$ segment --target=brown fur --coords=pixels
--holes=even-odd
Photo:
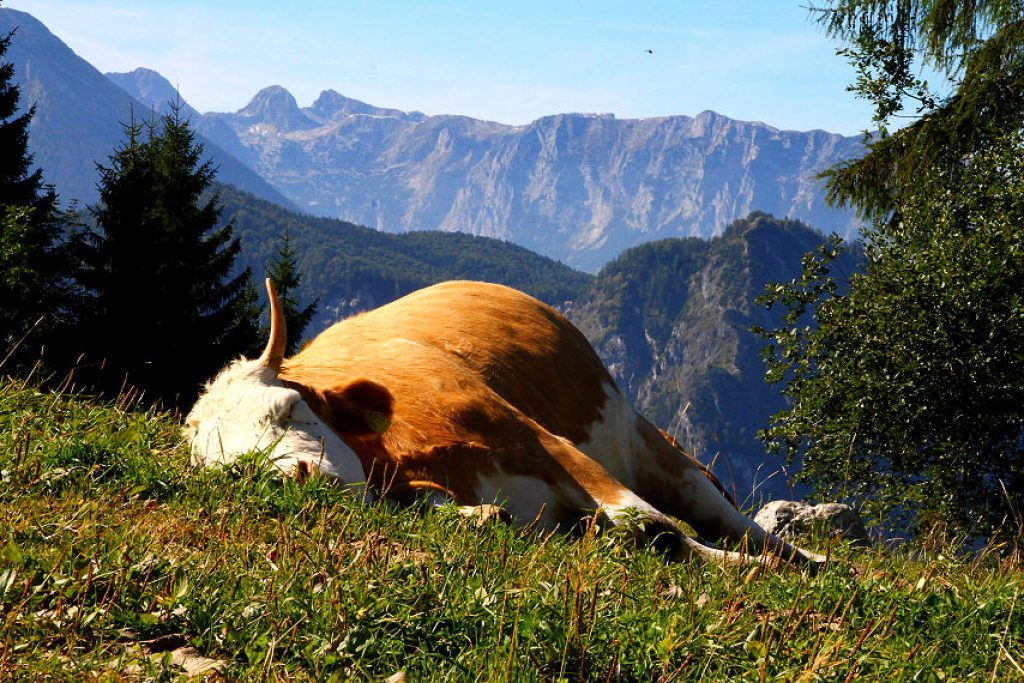
[[[373,311],[350,318],[329,328],[281,366],[280,380],[299,391],[310,406],[356,452],[372,485],[402,500],[418,492],[437,493],[462,505],[486,504],[484,482],[496,476],[517,477],[549,495],[547,515],[557,524],[572,522],[599,505],[640,498],[693,524],[703,534],[741,538],[750,527],[762,531],[723,502],[704,511],[693,508],[717,493],[706,488],[709,479],[722,495],[729,496],[709,471],[643,418],[635,418],[645,453],[628,463],[600,464],[573,445],[586,443],[593,427],[605,418],[606,392],[614,383],[584,336],[554,309],[516,290],[497,285],[451,281],[422,290]],[[653,509],[648,516],[653,528],[673,530],[675,524]],[[606,467],[628,468],[619,475],[637,483],[630,492]],[[509,500],[510,511],[526,523],[535,510],[514,510],[522,501]],[[773,540],[767,546],[796,555],[797,550]]]
[[[600,417],[604,399],[601,386],[612,381],[583,335],[551,307],[503,286],[455,281],[422,290],[376,310],[353,317],[329,328],[282,366],[281,379],[300,390],[316,411],[343,436],[365,463],[380,474],[397,469],[397,481],[428,480],[452,492],[460,504],[473,503],[477,475],[498,463],[509,473],[544,476],[544,466],[538,462],[549,447],[561,453],[568,445],[551,441],[554,434],[576,443],[586,439],[588,426]],[[338,399],[356,382],[377,385],[393,402],[390,427],[383,435],[369,434],[356,410]],[[378,396],[371,408],[378,409],[389,400]],[[580,464],[582,476],[591,468]],[[569,485],[553,473],[547,476]]]

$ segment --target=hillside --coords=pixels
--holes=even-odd
[[[758,574],[700,564],[671,564],[613,534],[544,537],[496,522],[477,526],[444,507],[431,512],[356,504],[339,489],[314,478],[303,484],[270,476],[255,459],[223,471],[191,469],[175,417],[37,391],[18,383],[0,381],[0,612],[5,617],[0,680],[177,680],[186,673],[209,680],[381,680],[403,671],[410,681],[532,680],[825,681],[1019,680],[1024,659],[1024,612],[1019,603],[1021,564],[990,552],[968,560],[940,545],[923,552],[853,551],[833,543],[832,555],[863,565],[859,580],[841,563],[814,576],[792,568]]]
[[[755,433],[767,423],[767,418],[785,405],[777,389],[763,382],[764,366],[758,351],[765,344],[749,331],[753,324],[768,328],[778,323],[775,315],[752,303],[769,281],[786,281],[798,275],[801,256],[822,241],[822,235],[801,223],[756,213],[729,225],[721,235],[710,240],[673,239],[645,244],[629,250],[603,268],[584,293],[569,309],[569,317],[585,332],[616,379],[643,413],[678,438],[681,444],[705,462],[714,462],[715,473],[744,501],[755,502],[762,497],[793,497],[781,462],[768,456]],[[849,257],[839,265],[852,270]]]
[[[83,203],[94,203],[98,197],[96,186],[99,177],[95,163],[106,164],[115,147],[123,142],[125,123],[150,119],[154,108],[131,97],[74,52],[29,14],[6,8],[0,8],[0,33],[16,32],[5,58],[15,65],[15,80],[21,87],[20,105],[24,108],[35,105],[35,114],[30,125],[29,147],[36,164],[43,169],[46,181],[55,185],[64,205],[76,200]],[[286,206],[292,204],[260,176],[209,139],[199,136],[206,152],[218,167],[220,180]],[[154,109],[163,111],[167,103],[165,99]]]
[[[452,279],[473,279],[505,284],[522,290],[557,307],[579,296],[592,277],[550,259],[500,240],[453,233],[431,232],[399,234],[385,233],[338,220],[298,214],[225,185],[221,187],[224,221],[231,221],[243,244],[239,267],[251,266],[255,275],[260,278],[274,257],[282,235],[287,233],[298,255],[303,284],[299,294],[303,300],[320,299],[319,310],[308,331],[312,333],[351,313],[374,308],[429,284]]]

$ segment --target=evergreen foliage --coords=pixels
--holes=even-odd
[[[266,275],[272,280],[279,302],[282,307],[288,335],[286,351],[286,355],[292,355],[300,348],[304,332],[315,314],[319,300],[315,300],[304,307],[300,307],[297,291],[302,279],[298,269],[296,252],[291,243],[289,235],[285,233],[282,237],[276,256]]]
[[[853,90],[875,102],[878,121],[888,121],[915,97],[924,115],[915,123],[873,144],[865,157],[834,168],[828,179],[834,200],[856,203],[874,222],[863,234],[868,265],[845,282],[831,272],[839,240],[804,258],[804,274],[786,283],[771,286],[762,301],[786,308],[785,325],[767,332],[768,380],[782,383],[792,405],[776,416],[762,436],[776,450],[803,461],[803,474],[828,496],[851,496],[878,516],[923,532],[936,521],[965,538],[1021,531],[1024,490],[1024,150],[1022,143],[1024,27],[1020,3],[999,1],[977,3],[847,0],[821,11],[829,32],[852,41],[863,71]],[[955,81],[954,93],[945,99],[933,99],[908,68],[915,58],[930,64]]]
[[[963,159],[1022,126],[1024,115],[1024,7],[1019,0],[980,0],[966,3],[959,0],[829,0],[824,7],[811,9],[828,34],[851,45],[842,51],[858,70],[858,79],[848,89],[873,103],[880,136],[873,141],[866,156],[840,164],[826,174],[830,201],[842,206],[854,205],[866,216],[882,216],[896,207],[899,186],[914,185],[920,168],[934,168],[955,175]],[[941,92],[914,74],[922,65],[933,69],[947,81]],[[890,135],[887,129],[893,117],[916,116],[914,123]]]
[[[14,81],[14,64],[3,60],[14,34],[0,36],[0,303],[0,359],[6,372],[38,359],[39,343],[48,341],[63,322],[68,302],[70,265],[64,245],[63,234],[66,219],[57,210],[57,198],[52,188],[44,184],[41,169],[31,169],[33,157],[28,151],[28,126],[34,113],[34,106],[18,115],[20,89]]]
[[[420,288],[445,280],[467,279],[493,282],[515,287],[557,307],[578,297],[593,277],[518,246],[498,240],[464,234],[433,231],[398,234],[383,232],[335,219],[299,214],[228,186],[216,187],[223,202],[223,216],[232,223],[244,247],[238,263],[261,273],[277,256],[281,235],[287,233],[301,279],[295,290],[298,300],[319,301],[307,332],[314,333],[347,315],[381,305]],[[299,342],[299,338],[289,329],[289,340]]]
[[[79,279],[89,294],[89,313],[82,326],[88,359],[107,366],[97,380],[99,387],[114,391],[124,384],[138,388],[151,400],[162,400],[170,405],[191,401],[200,384],[233,358],[258,347],[257,312],[250,270],[231,275],[240,247],[230,224],[221,224],[218,197],[203,198],[216,173],[210,161],[202,161],[203,151],[176,106],[156,122],[127,124],[125,143],[111,155],[109,166],[100,166],[100,203],[91,210],[99,228],[90,230],[81,242],[82,271]]]

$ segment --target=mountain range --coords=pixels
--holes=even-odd
[[[206,113],[196,127],[210,139],[234,153],[303,210],[390,231],[441,230],[500,238],[591,272],[629,247],[666,236],[713,236],[732,220],[756,210],[797,218],[828,232],[850,233],[857,224],[853,213],[827,206],[817,174],[837,162],[860,154],[862,139],[817,131],[781,131],[763,123],[736,121],[707,110],[697,115],[641,119],[618,119],[611,115],[565,114],[544,117],[521,127],[457,116],[431,116],[375,107],[327,89],[308,107],[300,107],[288,90],[276,85],[262,90],[236,113]],[[131,93],[155,106],[168,94],[149,100],[140,84],[153,78],[153,72],[110,75]]]
[[[262,279],[285,234],[294,248],[302,281],[298,296],[305,301],[319,300],[317,314],[310,323],[308,332],[314,334],[341,318],[380,306],[430,284],[453,279],[487,280],[515,287],[559,308],[580,297],[594,277],[508,242],[458,233],[430,231],[397,234],[387,233],[335,219],[300,214],[226,185],[218,188],[223,220],[231,222],[243,246],[236,266],[251,268],[258,280]]]
[[[520,288],[558,307],[585,332],[618,382],[641,410],[714,468],[741,501],[789,495],[789,484],[754,435],[783,404],[777,389],[765,385],[752,324],[770,327],[777,321],[751,302],[768,281],[786,281],[798,275],[801,255],[822,241],[821,234],[800,221],[776,219],[755,209],[804,218],[817,227],[848,233],[853,216],[826,209],[812,173],[858,151],[859,141],[819,131],[795,134],[706,112],[697,116],[622,121],[609,116],[559,115],[517,127],[465,118],[383,109],[326,90],[310,107],[301,108],[284,88],[267,88],[235,114],[201,114],[179,99],[176,90],[158,73],[144,69],[102,76],[27,14],[0,8],[0,32],[18,28],[8,53],[22,88],[22,104],[36,106],[29,139],[35,160],[66,201],[95,202],[96,168],[123,139],[123,124],[134,116],[150,117],[177,101],[217,166],[224,220],[232,222],[243,246],[239,264],[261,277],[285,233],[297,251],[303,279],[299,298],[321,301],[310,334],[347,315],[378,306],[430,283],[456,278],[496,281]],[[549,256],[599,273],[578,272]],[[370,228],[331,216],[349,215]]]
[[[286,89],[273,85],[257,93],[247,105],[234,113],[200,113],[182,101],[182,107],[220,171],[219,179],[283,206],[393,232],[440,230],[499,238],[592,272],[630,246],[665,237],[717,235],[730,221],[756,210],[801,220],[826,232],[852,233],[858,222],[852,212],[833,209],[826,204],[817,173],[862,151],[862,139],[820,131],[782,131],[763,123],[737,121],[707,110],[697,115],[621,120],[611,115],[557,114],[518,127],[453,115],[433,116],[378,107],[326,90],[309,106],[301,107]],[[169,102],[182,99],[162,75],[147,69],[103,76],[27,13],[0,8],[0,31],[19,30],[9,52],[22,87],[22,101],[37,106],[31,130],[33,153],[64,200],[88,203],[96,200],[96,162],[104,163],[123,136],[123,124],[166,111]]]

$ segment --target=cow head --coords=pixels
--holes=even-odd
[[[278,378],[285,352],[287,335],[283,312],[278,303],[271,281],[266,280],[271,312],[271,329],[269,341],[262,355],[256,360],[241,358],[231,363],[207,384],[186,419],[185,434],[191,444],[193,462],[200,464],[228,464],[249,451],[262,450],[276,467],[287,473],[317,471],[347,484],[360,485],[365,482],[365,474],[356,454],[311,408],[296,389],[286,385]],[[364,494],[361,486],[352,486],[353,493]]]

